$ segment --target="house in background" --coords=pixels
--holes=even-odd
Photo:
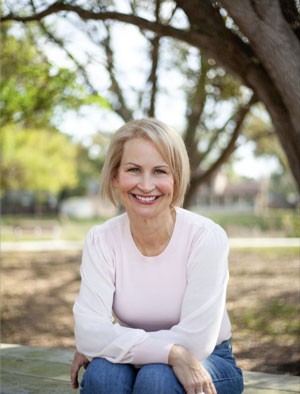
[[[249,213],[260,213],[268,207],[268,181],[265,179],[250,181],[246,180],[234,182],[230,182],[225,174],[221,171],[220,171],[214,175],[208,183],[200,186],[192,204],[193,208],[214,211],[231,211]]]

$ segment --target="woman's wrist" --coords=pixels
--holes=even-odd
[[[184,355],[187,351],[184,347],[180,345],[174,344],[171,348],[169,352],[168,360],[168,364],[172,366],[178,364],[179,360],[183,358]]]

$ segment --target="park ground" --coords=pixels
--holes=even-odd
[[[257,249],[232,249],[230,253],[230,279],[228,291],[228,309],[233,327],[233,347],[239,366],[246,370],[295,375],[300,375],[299,361],[300,357],[299,338],[299,248],[259,248]],[[55,251],[51,252],[2,252],[2,343],[15,343],[25,345],[74,349],[72,306],[77,294],[80,283],[79,269],[81,253],[77,251]]]

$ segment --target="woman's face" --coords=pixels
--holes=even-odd
[[[113,187],[118,189],[121,202],[124,206],[128,214],[137,215],[146,218],[150,218],[160,214],[169,209],[173,198],[174,188],[174,178],[168,165],[155,146],[150,140],[143,138],[133,138],[124,143],[123,154],[118,172],[112,182]]]

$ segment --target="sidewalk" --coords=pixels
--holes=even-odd
[[[1,252],[36,251],[44,251],[67,250],[82,250],[83,242],[77,241],[53,240],[47,241],[26,241],[4,242],[1,243]],[[275,247],[300,247],[300,238],[229,238],[230,248],[240,248]]]
[[[9,252],[30,251],[34,251],[38,252],[42,251],[71,250],[82,250],[83,246],[83,242],[75,241],[53,240],[47,241],[26,241],[4,242],[1,243],[1,252]]]

